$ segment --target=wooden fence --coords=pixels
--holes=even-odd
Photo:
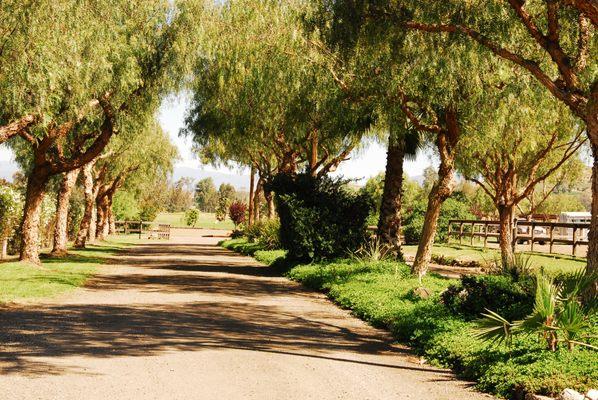
[[[145,232],[149,238],[166,239],[170,239],[170,234],[171,226],[168,224],[156,224],[152,222],[142,221],[116,221],[115,224],[116,232],[124,234],[138,234],[140,240]]]
[[[513,239],[512,246],[515,247],[517,243],[529,243],[532,252],[536,243],[542,245],[548,243],[549,247],[549,252],[553,254],[553,244],[560,244],[572,246],[572,255],[576,256],[578,246],[583,245],[588,245],[587,236],[590,227],[590,223],[572,223],[552,222],[530,221],[515,221],[513,225]],[[474,237],[482,238],[484,247],[487,247],[489,238],[496,238],[497,242],[499,238],[499,221],[469,220],[449,220],[448,233],[449,240],[452,236],[458,238],[460,244],[462,244],[464,238],[469,238],[470,245],[474,245]],[[545,228],[546,234],[535,233],[537,227]],[[454,229],[455,225],[458,229]]]

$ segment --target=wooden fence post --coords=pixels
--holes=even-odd
[[[549,253],[552,253],[553,251],[554,230],[554,226],[551,225],[549,228],[549,236],[550,234],[549,241]]]
[[[487,248],[488,230],[488,222],[485,222],[484,225],[484,248]]]
[[[535,229],[535,225],[532,221],[532,230],[530,234],[530,251],[534,251],[534,240],[536,237],[535,232],[534,234]]]
[[[474,242],[474,237],[475,223],[472,223],[471,226],[471,232],[470,245],[473,246]]]
[[[572,255],[575,256],[576,256],[577,238],[577,227],[573,227],[573,232]]]
[[[460,222],[459,235],[459,244],[462,244],[463,226],[465,224],[462,222]]]

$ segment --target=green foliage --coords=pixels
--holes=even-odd
[[[352,258],[359,261],[364,262],[372,262],[383,261],[391,258],[390,251],[390,247],[386,244],[381,243],[380,239],[376,237],[377,238],[371,238],[364,243],[361,247],[352,254]]]
[[[248,241],[252,243],[258,243],[263,249],[270,250],[281,249],[280,238],[280,221],[277,219],[272,219],[270,220],[260,220],[245,228],[244,232],[243,232]]]
[[[113,201],[113,205],[112,209],[116,219],[119,220],[140,220],[140,211],[139,207],[138,202],[135,195],[129,191],[125,190],[121,190],[116,192]]]
[[[567,386],[583,392],[598,385],[598,369],[594,352],[580,348],[572,352],[558,350],[554,352],[548,351],[533,337],[514,337],[511,348],[490,347],[472,334],[476,324],[449,310],[440,301],[439,295],[451,284],[450,280],[440,278],[432,274],[423,278],[423,285],[433,293],[427,300],[414,295],[414,290],[420,286],[417,279],[411,277],[409,267],[403,264],[384,262],[363,263],[350,260],[296,266],[289,271],[288,276],[318,290],[325,291],[334,301],[375,326],[391,330],[396,338],[411,345],[419,353],[434,364],[453,368],[462,377],[476,381],[479,389],[506,397],[520,396],[526,392],[550,395],[557,395]],[[496,284],[497,291],[506,290],[507,280]]]
[[[165,207],[167,212],[177,212],[184,211],[193,205],[193,192],[188,188],[191,186],[193,179],[188,177],[184,177],[169,185],[168,192],[165,201]]]
[[[199,215],[199,210],[195,208],[189,208],[185,213],[185,224],[188,226],[195,227],[198,221]]]
[[[204,212],[215,212],[218,205],[218,193],[214,184],[213,179],[209,177],[200,180],[196,185],[195,190],[195,202],[198,209]]]
[[[343,181],[327,177],[315,178],[307,174],[301,174],[294,177],[281,174],[275,177],[270,187],[276,194],[277,210],[281,221],[280,238],[282,247],[287,250],[290,259],[299,260],[317,260],[325,258],[334,258],[355,250],[364,242],[366,235],[366,221],[372,207],[370,200],[366,195],[353,193],[347,189]]]
[[[584,271],[579,271],[564,285],[558,285],[550,278],[542,274],[536,275],[536,282],[535,295],[532,312],[522,320],[514,322],[510,322],[495,311],[489,310],[482,314],[485,318],[480,323],[479,337],[485,340],[500,340],[510,344],[514,334],[537,334],[544,340],[548,349],[556,352],[559,343],[566,343],[570,351],[576,345],[586,346],[598,350],[598,348],[589,343],[586,335],[590,332],[593,322],[589,315],[595,315],[596,299],[587,299],[582,304],[581,295],[595,281],[596,277],[586,275]]]
[[[467,319],[477,319],[485,309],[493,309],[504,315],[510,320],[522,318],[531,311],[533,302],[533,279],[529,277],[521,280],[516,280],[508,276],[498,275],[481,276],[464,276],[459,282],[448,287],[441,297],[442,302],[450,311]]]
[[[258,250],[253,255],[257,261],[269,266],[275,266],[283,262],[286,258],[286,251],[282,250]]]
[[[257,251],[263,248],[257,243],[252,243],[248,242],[246,238],[237,238],[235,239],[227,240],[219,243],[221,246],[227,249],[246,255],[253,255]]]
[[[19,223],[22,213],[23,201],[18,191],[7,185],[0,184],[0,239],[6,239],[13,235]]]
[[[447,242],[448,237],[448,221],[451,219],[472,219],[476,218],[469,212],[469,204],[459,193],[449,198],[443,203],[438,221],[436,236],[435,241],[439,243]],[[403,231],[406,243],[418,243],[423,229],[427,204],[425,201],[420,201],[414,206],[404,220]]]

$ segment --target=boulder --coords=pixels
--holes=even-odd
[[[594,389],[592,389],[588,391],[585,396],[587,400],[598,400],[598,390]]]
[[[585,400],[585,396],[576,391],[572,389],[566,389],[562,390],[564,391],[559,395],[558,400]]]

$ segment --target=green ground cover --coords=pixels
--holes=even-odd
[[[234,226],[233,222],[228,218],[223,221],[218,221],[214,213],[206,213],[200,212],[198,220],[195,226],[196,228],[211,229],[217,229],[232,230]],[[183,212],[170,213],[166,212],[163,212],[158,214],[158,215],[154,221],[156,223],[169,224],[173,227],[178,228],[185,228],[189,227],[185,223],[185,213]]]
[[[105,263],[107,259],[114,256],[123,249],[140,241],[131,236],[115,236],[104,242],[96,245],[89,245],[87,249],[77,250],[70,250],[69,255],[58,258],[52,258],[42,255],[42,265],[38,266],[14,261],[0,263],[0,303],[11,302],[26,299],[53,297],[67,292],[83,285],[95,272],[98,266]]]
[[[570,352],[564,348],[552,353],[535,337],[517,337],[511,347],[488,344],[475,337],[476,322],[474,317],[453,312],[441,302],[441,294],[450,286],[459,284],[459,280],[444,278],[434,274],[425,275],[422,282],[430,296],[421,296],[419,280],[410,276],[408,265],[396,262],[364,262],[356,260],[336,260],[338,261],[292,266],[286,272],[287,276],[315,290],[324,292],[335,302],[374,326],[390,330],[398,341],[408,344],[431,364],[451,368],[464,378],[476,381],[478,389],[512,399],[528,392],[549,395],[555,395],[567,387],[583,391],[598,386],[598,351],[578,349]],[[221,243],[224,247],[251,255],[268,265],[285,263],[283,251],[264,251],[242,238]],[[513,287],[508,282],[503,282],[495,288],[507,291],[496,301],[498,305]],[[504,281],[510,279],[505,277],[490,277],[487,281]],[[594,328],[593,334],[598,333],[598,329]],[[598,318],[593,320],[595,328]]]
[[[478,262],[486,265],[500,259],[500,252],[496,249],[485,249],[481,247],[453,244],[436,244],[433,248],[433,256],[442,257],[448,261],[454,260],[467,262],[472,261]],[[586,263],[585,258],[575,257],[565,255],[533,253],[529,252],[519,252],[529,257],[533,269],[543,268],[548,274],[571,273],[579,270],[585,267]],[[402,248],[405,256],[414,257],[417,250],[417,245],[404,245]]]

